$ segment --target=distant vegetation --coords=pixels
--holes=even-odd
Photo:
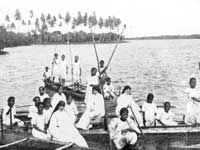
[[[77,43],[84,42],[92,42],[92,36],[94,36],[95,41],[100,43],[105,42],[113,42],[117,40],[119,36],[120,29],[122,28],[122,21],[118,18],[114,16],[108,16],[107,18],[97,17],[94,11],[92,15],[88,15],[87,13],[81,14],[81,12],[78,12],[76,17],[72,17],[67,11],[65,15],[59,14],[55,15],[42,13],[39,17],[34,14],[33,10],[29,10],[28,19],[23,19],[28,17],[24,17],[18,9],[15,12],[14,16],[5,15],[5,19],[4,24],[0,26],[0,50],[5,47],[9,47],[22,45],[54,43],[65,43],[69,41],[74,43],[79,42]],[[122,36],[121,40],[125,37]],[[105,32],[100,32],[102,30]]]
[[[157,36],[153,36],[139,37],[130,38],[126,38],[126,40],[144,40],[159,39],[200,39],[200,34],[194,34],[190,35],[169,35]]]

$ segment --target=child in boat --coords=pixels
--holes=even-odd
[[[156,121],[157,107],[155,103],[153,103],[154,95],[151,93],[150,92],[147,96],[147,101],[143,103],[142,107],[143,119],[144,126],[154,126],[156,125]]]
[[[186,124],[190,125],[199,124],[200,122],[200,93],[196,88],[196,82],[197,82],[196,78],[192,77],[191,79],[190,77],[189,84],[190,88],[186,89],[187,99],[187,107],[186,109],[185,120],[184,120]]]
[[[91,94],[92,96],[92,87],[100,85],[99,84],[99,79],[97,75],[97,70],[95,67],[91,69],[91,75],[88,80],[86,94],[84,102],[85,102],[87,106],[87,104],[90,99]]]
[[[37,138],[44,139],[50,139],[50,135],[47,134],[47,131],[45,127],[46,122],[45,118],[46,119],[43,111],[44,107],[43,103],[41,102],[39,102],[37,108],[37,110],[38,108],[37,113],[34,114],[31,121],[33,127],[32,131],[32,135]]]
[[[28,117],[30,118],[34,117],[32,116],[37,113],[38,109],[37,110],[38,105],[40,102],[40,98],[41,97],[37,96],[33,98],[34,105],[33,105],[29,107],[29,112]]]
[[[73,81],[76,87],[77,86],[78,86],[81,80],[81,76],[82,72],[79,61],[79,57],[77,54],[74,58],[74,61],[72,71]]]
[[[76,122],[78,113],[77,107],[73,100],[72,96],[70,95],[68,95],[67,98],[66,107],[65,105],[65,110],[69,115],[71,119],[73,122],[74,124]]]
[[[45,92],[45,88],[42,86],[40,86],[39,89],[39,94],[40,100],[42,103],[45,98],[49,98],[49,97]]]
[[[43,101],[44,106],[43,113],[45,117],[45,122],[46,120],[45,124],[48,124],[50,118],[53,112],[53,109],[51,105],[51,101],[50,98],[45,98]]]
[[[23,126],[24,124],[22,121],[16,118],[15,117],[16,113],[15,102],[15,98],[12,96],[8,98],[7,102],[7,106],[4,107],[3,112],[3,124],[8,126],[12,125],[12,126],[14,125]]]
[[[120,112],[121,108],[126,107],[124,108],[128,108],[129,112],[129,117],[134,118],[132,119],[137,119],[138,123],[142,126],[143,125],[142,116],[140,112],[141,110],[140,108],[132,98],[131,95],[131,87],[129,86],[125,86],[123,90],[121,95],[119,96],[117,100],[116,113],[117,116],[120,116]]]
[[[51,76],[51,72],[49,71],[49,67],[45,67],[45,70],[43,74],[43,80],[46,81],[50,80]]]
[[[61,101],[61,100],[65,102],[66,101],[66,97],[64,93],[63,92],[63,87],[61,86],[58,87],[58,92],[53,95],[51,103],[53,110],[55,108],[59,101]]]
[[[52,63],[52,67],[53,81],[55,82],[59,82],[59,72],[60,74],[59,68],[59,64],[60,62],[58,57],[58,53],[55,53],[54,56]]]
[[[177,121],[176,123],[173,119],[175,116],[170,110],[171,109],[171,105],[170,102],[165,102],[164,105],[164,109],[163,109],[160,111],[158,111],[157,117],[156,117],[159,123],[164,126],[175,126],[177,125]]]
[[[68,68],[67,63],[65,59],[65,55],[62,55],[61,58],[60,65],[59,63],[60,74],[59,75],[60,83],[64,86],[66,79],[67,81]]]
[[[89,98],[91,98],[88,103],[86,110],[82,116],[81,117],[79,121],[76,126],[76,127],[80,129],[87,130],[93,126],[90,123],[92,119],[100,118],[104,116],[105,114],[105,109],[103,96],[99,93],[99,88],[97,87],[93,87],[92,90],[92,96]]]
[[[57,105],[50,120],[49,128],[49,132],[53,139],[54,140],[60,141],[63,142],[71,142],[76,144],[81,147],[88,147],[88,146],[85,140],[80,134],[79,132],[75,127],[73,123],[70,119],[70,118],[65,110],[65,103],[64,101],[60,101]]]
[[[120,149],[127,150],[127,147],[131,147],[133,150],[133,148],[137,141],[138,137],[137,138],[137,133],[140,133],[140,131],[137,127],[134,121],[127,116],[129,116],[128,114],[129,112],[127,108],[121,108],[120,111],[120,116],[121,117],[112,119],[109,125],[110,138],[112,139],[117,149]]]
[[[104,86],[103,85],[104,96],[105,98],[110,99],[111,98],[112,99],[116,98],[116,95],[114,91],[114,87],[111,83],[111,79],[112,78],[108,77],[106,78],[106,82]]]

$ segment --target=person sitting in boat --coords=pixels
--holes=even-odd
[[[136,148],[135,146],[137,142],[138,138],[137,134],[141,133],[140,132],[140,131],[133,120],[128,117],[129,116],[129,112],[127,108],[121,108],[120,111],[120,117],[118,118],[113,118],[108,126],[111,140],[113,140],[114,143],[117,149],[122,150],[132,149],[132,150]]]
[[[199,124],[200,122],[200,94],[199,90],[196,89],[196,82],[197,82],[196,78],[192,77],[191,79],[190,77],[189,84],[190,88],[186,89],[187,99],[187,105],[186,112],[184,120],[186,124],[190,125]]]
[[[62,54],[61,59],[59,66],[60,71],[59,75],[60,83],[64,86],[67,79],[68,69],[67,63],[65,59],[65,55],[63,55]]]
[[[52,98],[51,104],[53,109],[55,108],[59,101],[61,101],[61,100],[65,102],[66,101],[66,97],[64,93],[63,92],[63,87],[61,86],[58,87],[58,92],[55,93]]]
[[[49,98],[48,94],[45,93],[45,88],[42,86],[40,86],[39,89],[39,94],[40,100],[42,103],[45,98]]]
[[[7,102],[7,106],[4,107],[3,112],[3,124],[9,126],[15,126],[13,125],[23,126],[24,124],[23,122],[15,117],[16,113],[15,102],[15,97],[12,96],[8,98]]]
[[[87,143],[83,137],[81,136],[79,132],[75,127],[73,123],[73,122],[68,115],[68,114],[65,110],[65,102],[60,100],[56,107],[50,120],[49,128],[48,130],[51,136],[52,136],[52,140],[54,140],[64,142],[70,142],[74,143],[79,146],[82,147],[88,147]]]
[[[156,121],[157,107],[155,103],[153,103],[154,95],[151,93],[150,92],[147,96],[147,98],[146,102],[143,103],[142,108],[143,118],[143,122],[144,126],[154,126],[156,125]]]
[[[91,70],[91,75],[88,79],[87,88],[84,102],[86,103],[87,106],[87,104],[91,98],[90,97],[92,94],[92,87],[100,85],[99,84],[99,79],[97,75],[97,70],[94,66]]]
[[[69,95],[71,94],[67,95],[67,99],[65,107],[65,110],[68,114],[73,122],[75,123],[77,119],[77,116],[79,112],[78,112],[76,104],[75,104],[73,99],[71,95]]]
[[[114,87],[111,83],[111,79],[112,78],[108,77],[106,78],[106,82],[104,86],[103,87],[104,97],[107,99],[112,99],[116,98],[116,93],[115,95]]]
[[[126,85],[122,91],[122,94],[119,96],[117,100],[116,113],[117,116],[120,116],[120,112],[121,108],[126,107],[124,108],[128,108],[129,112],[129,116],[135,120],[136,118],[137,120],[141,126],[143,125],[142,116],[140,112],[141,110],[140,108],[132,98],[131,95],[131,87],[127,85],[127,87]]]
[[[40,102],[40,98],[41,97],[37,96],[33,98],[34,105],[33,105],[29,107],[29,112],[28,117],[30,118],[34,117],[32,116],[37,113],[38,109],[37,110],[38,105]]]
[[[45,70],[43,74],[43,81],[50,81],[51,79],[51,72],[49,70],[49,66],[48,68],[46,65]]]
[[[100,80],[100,86],[102,86],[103,87],[106,81],[107,76],[108,78],[107,73],[107,69],[108,67],[103,65],[105,64],[104,61],[105,60],[100,60],[99,64],[100,70],[100,76],[99,74]]]
[[[55,82],[59,82],[59,72],[60,74],[59,69],[59,64],[60,62],[58,57],[58,53],[55,53],[54,56],[52,63],[52,67],[53,77],[53,81]]]
[[[97,86],[92,88],[92,94],[88,103],[87,108],[86,106],[86,111],[84,113],[81,117],[79,121],[76,126],[76,127],[80,129],[87,130],[93,126],[90,123],[92,119],[95,119],[103,117],[105,114],[105,109],[103,96],[99,93],[99,88]]]
[[[43,101],[44,106],[43,113],[45,116],[45,122],[46,120],[45,124],[49,124],[48,123],[53,111],[53,109],[51,105],[51,101],[50,98],[45,98]]]
[[[37,138],[44,139],[50,139],[50,135],[47,134],[47,131],[45,126],[46,122],[46,120],[44,112],[43,113],[44,106],[42,102],[39,102],[37,108],[37,110],[38,108],[37,113],[34,114],[32,118],[31,123],[33,128],[32,131],[32,135]]]
[[[82,72],[79,61],[79,57],[77,54],[74,58],[74,60],[72,70],[72,75],[74,84],[77,89],[78,89],[79,85],[81,81],[81,76]]]
[[[175,115],[170,111],[171,107],[171,106],[170,102],[165,102],[164,105],[164,109],[162,109],[159,111],[158,112],[157,117],[156,117],[158,122],[162,125],[165,126],[174,126],[178,125],[177,122],[174,121],[174,119]]]

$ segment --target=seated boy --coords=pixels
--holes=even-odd
[[[29,108],[29,112],[28,117],[31,118],[32,118],[34,114],[36,114],[38,110],[37,111],[37,107],[40,102],[40,98],[41,97],[37,96],[33,98],[34,105],[30,106]]]

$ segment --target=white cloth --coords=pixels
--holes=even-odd
[[[93,95],[89,98],[91,98],[88,103],[86,110],[80,119],[76,126],[81,129],[88,130],[90,126],[90,121],[95,118],[99,118],[104,116],[105,114],[105,109],[103,96],[101,94],[97,93],[96,95]]]
[[[59,67],[60,61],[59,59],[55,59],[54,57],[52,64],[53,77],[56,79],[53,81],[58,82],[59,80],[59,75],[60,71]]]
[[[59,64],[59,77],[62,79],[67,79],[67,62],[64,60],[65,61],[61,60]]]
[[[73,65],[73,76],[74,82],[79,82],[80,80],[80,69],[79,60],[78,62],[74,62]]]
[[[31,122],[31,124],[36,126],[40,129],[44,131],[46,122],[45,118],[46,119],[44,114],[40,114],[40,115],[37,113],[33,115]],[[49,135],[37,130],[33,127],[32,131],[32,135],[37,138],[44,139],[50,139],[50,136]]]
[[[191,125],[198,123],[200,123],[200,102],[197,102],[192,99],[194,97],[198,99],[200,99],[200,91],[199,91],[196,89],[188,88],[187,90],[186,88],[187,100],[187,105],[185,117],[185,123]]]
[[[169,126],[173,126],[178,125],[177,122],[174,121],[174,119],[175,115],[170,111],[169,112],[165,112],[164,109],[160,109],[158,112],[157,116],[156,117],[157,119],[161,121],[164,125]]]
[[[150,103],[144,102],[142,106],[142,113],[143,111],[145,115],[144,116],[146,123],[145,121],[146,126],[154,126],[155,124],[154,125],[155,121],[157,112],[157,108],[156,104],[152,103]]]
[[[39,95],[41,103],[42,102],[44,102],[42,101],[46,98],[49,98],[48,94],[44,93],[43,95]]]
[[[71,120],[75,123],[76,119],[76,117],[78,114],[78,112],[76,104],[72,101],[71,104],[67,104],[66,102],[65,109],[65,110],[68,114]]]
[[[33,105],[29,107],[29,112],[28,117],[31,118],[36,114],[37,114],[38,110],[36,106],[34,105]]]
[[[115,97],[114,90],[114,86],[110,84],[111,85],[105,84],[103,87],[104,95],[105,97],[109,97],[110,96]]]
[[[86,92],[85,101],[84,101],[86,104],[86,106],[88,102],[90,98],[90,97],[92,94],[92,86],[90,85],[98,85],[99,81],[99,79],[97,75],[95,76],[90,76],[88,79],[87,88]]]
[[[47,73],[46,70],[43,74],[43,80],[45,80],[51,77],[51,73],[48,69]]]
[[[88,146],[85,140],[80,134],[79,132],[75,127],[73,123],[69,118],[68,114],[64,111],[56,111],[52,116],[49,127],[49,131],[50,133],[53,137],[53,139],[64,142],[72,142],[76,144],[81,147],[88,147]]]
[[[52,98],[51,104],[53,109],[55,108],[59,101],[63,101],[66,102],[66,97],[63,92],[62,94],[61,92],[61,96],[59,93],[55,93]]]
[[[6,125],[10,126],[10,111],[7,115],[8,110],[9,112],[10,107],[8,105],[4,107],[3,112],[3,124]],[[14,105],[12,109],[11,108],[12,113],[11,116],[12,120],[12,124],[13,124],[17,123],[19,126],[23,126],[24,123],[20,120],[14,117],[16,114],[16,109]]]
[[[135,102],[129,94],[128,96],[125,92],[124,94],[120,95],[117,100],[116,115],[120,116],[120,112],[121,108],[128,108],[130,118],[132,116],[133,116],[132,112],[133,111],[136,118],[139,124],[140,125],[142,126],[143,125],[142,116],[140,112],[141,109],[140,108]],[[130,109],[132,108],[132,110]]]
[[[137,141],[137,136],[136,132],[139,133],[140,133],[140,132],[133,120],[132,120],[128,118],[127,121],[123,121],[119,118],[116,118],[112,119],[109,125],[110,138],[112,139],[115,144],[117,148],[118,149],[122,149],[126,144],[130,144],[134,145]],[[129,131],[124,133],[121,131],[127,129],[132,129],[136,131],[134,132],[129,132]]]
[[[49,124],[48,123],[53,111],[53,108],[51,107],[47,110],[48,109],[43,109],[43,113],[45,117],[45,124]]]

